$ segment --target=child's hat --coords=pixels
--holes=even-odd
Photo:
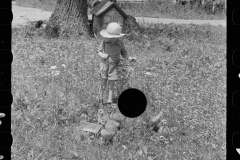
[[[109,23],[106,29],[105,29],[101,31],[100,30],[100,35],[105,38],[118,38],[123,36],[126,35],[121,33],[122,31],[122,27],[116,22],[111,22],[113,23]]]

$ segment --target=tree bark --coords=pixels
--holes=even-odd
[[[88,22],[88,18],[87,11],[88,9],[87,0],[57,0],[57,1],[54,12],[52,14],[46,27],[46,32],[47,36],[55,37],[68,36],[90,35],[90,32]]]

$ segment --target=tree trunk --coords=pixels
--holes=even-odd
[[[54,12],[52,14],[46,27],[46,32],[47,36],[53,37],[68,36],[90,35],[90,32],[88,22],[88,18],[87,11],[88,9],[87,0],[57,0],[57,1]]]

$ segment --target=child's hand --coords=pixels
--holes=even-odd
[[[101,57],[105,59],[108,58],[108,54],[102,53]]]
[[[104,53],[100,52],[98,54],[101,58],[106,59],[108,56],[109,55]]]

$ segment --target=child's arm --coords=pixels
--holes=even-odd
[[[123,58],[129,59],[129,57],[128,52],[127,52],[124,44],[122,42],[122,45],[121,54]]]
[[[125,58],[131,62],[135,62],[136,60],[136,58],[134,57],[130,57],[128,53],[125,48],[125,46],[122,42],[122,47],[121,54],[123,58]]]

